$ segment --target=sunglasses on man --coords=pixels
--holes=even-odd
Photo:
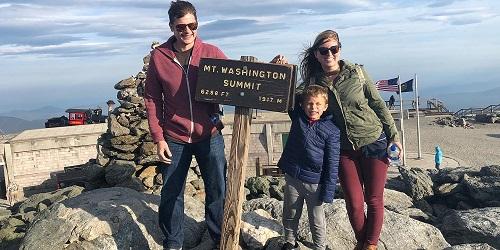
[[[186,28],[187,27],[192,31],[197,30],[198,26],[198,23],[196,22],[192,23],[184,24],[179,24],[175,25],[175,28],[177,32],[183,32]]]
[[[340,45],[336,45],[334,46],[329,47],[331,48],[323,47],[318,47],[318,52],[322,55],[327,55],[329,50],[330,52],[331,50],[332,55],[338,53],[340,49]]]

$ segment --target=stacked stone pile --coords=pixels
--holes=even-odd
[[[478,122],[489,123],[495,123],[500,121],[500,113],[491,113],[489,114],[478,114],[475,116],[475,120]]]
[[[143,97],[144,93],[146,75],[149,63],[150,55],[146,55],[143,60],[144,65],[142,70],[134,76],[120,81],[114,86],[117,91],[117,97],[120,104],[110,115],[108,119],[108,131],[99,138],[99,150],[96,160],[88,163],[85,170],[90,189],[102,187],[127,187],[139,191],[159,194],[163,182],[155,145],[150,134]],[[200,172],[196,165],[192,165],[188,175],[188,185],[185,190],[188,195],[198,197],[203,200],[205,194]],[[152,48],[156,47],[159,43],[153,43]]]

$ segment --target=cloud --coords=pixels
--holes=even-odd
[[[477,7],[475,8],[446,9],[434,11],[430,13],[426,14],[419,15],[412,18],[412,20],[419,21],[432,21],[446,23],[452,25],[466,25],[478,23],[497,17],[498,15],[483,7]]]
[[[229,20],[219,20],[203,25],[200,29],[200,36],[207,40],[212,39],[228,37],[236,37],[242,35],[251,35],[263,32],[276,30],[283,29],[287,27],[284,23],[259,23],[258,21],[249,19],[231,19]]]

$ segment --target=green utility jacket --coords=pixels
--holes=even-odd
[[[375,86],[372,81],[367,75],[362,66],[343,60],[340,60],[341,71],[335,80],[335,84],[324,75],[317,75],[311,82],[303,83],[297,87],[297,93],[301,93],[305,86],[311,84],[315,84],[327,87],[329,90],[329,100],[328,111],[332,112],[334,116],[334,121],[341,132],[341,149],[357,149],[374,142],[378,139],[384,130],[388,141],[399,141],[398,132],[393,119],[389,111]]]

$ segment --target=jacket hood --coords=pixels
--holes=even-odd
[[[173,48],[173,44],[174,44],[176,40],[175,36],[171,36],[167,41],[156,48],[164,54],[171,58],[175,58],[175,54],[172,48]],[[201,51],[202,43],[203,43],[201,39],[198,37],[196,37],[194,43],[193,49],[193,53],[198,53]]]

